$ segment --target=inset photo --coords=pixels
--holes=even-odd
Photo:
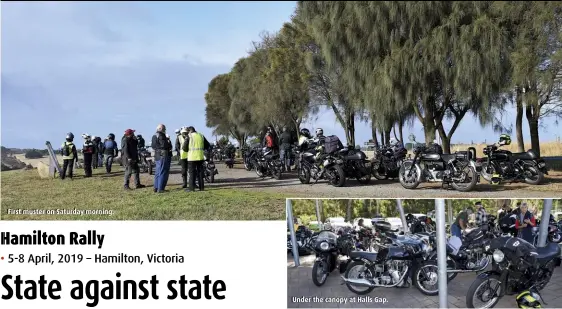
[[[562,239],[562,199],[332,199],[288,199],[287,204],[287,270],[288,308],[333,308],[337,307],[370,308],[520,308],[557,307],[562,299],[561,243]]]

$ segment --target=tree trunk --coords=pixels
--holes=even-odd
[[[427,116],[427,115],[422,119],[424,120],[422,124],[423,124],[424,132],[425,144],[428,145],[432,143],[435,139],[436,135],[435,131],[436,131],[435,125],[433,121],[433,117],[431,116]]]
[[[384,144],[385,139],[384,130],[380,130],[381,132],[380,131],[381,140],[381,144],[385,145]]]
[[[390,140],[392,128],[392,126],[388,126],[390,127],[385,128],[384,133],[385,136],[383,137],[385,138],[384,141],[385,144],[388,145]]]
[[[325,219],[323,211],[323,200],[319,200],[318,202],[319,204],[319,208],[320,218],[321,222],[324,222]]]
[[[354,137],[355,129],[355,112],[350,110],[349,109],[346,113],[346,137],[348,145],[355,146],[355,135]]]
[[[536,152],[539,157],[540,157],[540,153],[539,132],[539,123],[538,119],[539,111],[534,110],[536,111],[533,112],[533,108],[529,103],[526,107],[526,116],[528,121],[530,133],[531,141],[531,146],[532,150]]]
[[[351,222],[352,210],[352,200],[350,199],[348,199],[346,215],[346,220],[347,222]]]
[[[403,129],[404,122],[401,118],[398,124],[399,133],[399,137],[400,141],[404,146],[404,142]]]
[[[523,133],[522,129],[523,115],[523,97],[521,92],[520,87],[517,87],[516,92],[516,135],[518,147],[518,152],[524,152],[525,150]]]
[[[373,142],[375,145],[375,147],[378,147],[379,143],[378,144],[377,132],[376,125],[374,120],[373,118],[371,122],[372,138]]]

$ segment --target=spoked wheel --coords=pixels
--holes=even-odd
[[[470,287],[466,295],[466,302],[467,308],[492,308],[499,302],[501,291],[501,285],[498,275],[491,275],[486,278],[477,277]]]
[[[407,189],[415,189],[420,184],[421,180],[421,175],[422,171],[420,166],[411,162],[404,162],[400,168],[399,173],[399,180],[402,186]]]
[[[362,262],[358,261],[352,261],[347,267],[344,277],[348,279],[364,279],[368,280],[373,278],[373,274],[371,270]],[[350,291],[356,294],[361,295],[365,295],[373,291],[374,287],[359,286],[353,285],[347,282],[346,285]]]
[[[468,165],[464,167],[460,173],[459,177],[454,177],[460,179],[460,182],[456,181],[456,180],[452,182],[452,185],[454,189],[462,192],[467,192],[472,190],[475,188],[477,181],[477,174],[475,169],[471,166]]]
[[[413,284],[425,295],[433,296],[438,294],[438,267],[436,261],[427,261],[415,270],[413,278]]]
[[[323,261],[316,261],[313,266],[312,271],[312,279],[313,283],[317,286],[321,286],[325,283],[328,276],[328,275],[324,270],[324,266]]]

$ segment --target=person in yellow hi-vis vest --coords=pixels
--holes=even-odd
[[[66,141],[62,144],[61,148],[61,152],[63,159],[63,165],[62,172],[59,179],[64,180],[68,171],[68,178],[73,179],[73,171],[75,160],[77,161],[78,157],[76,148],[73,142],[74,136],[71,132],[66,135]]]
[[[189,188],[185,189],[186,192],[190,192],[195,190],[195,180],[197,177],[198,186],[200,191],[204,191],[204,178],[203,163],[205,159],[205,151],[209,150],[212,147],[202,134],[195,131],[194,127],[191,126],[187,128],[188,134],[183,143],[182,150],[187,153],[187,158],[189,178]]]
[[[178,151],[179,155],[179,160],[181,167],[181,174],[183,182],[183,184],[182,188],[187,188],[188,178],[187,180],[188,167],[188,163],[187,159],[188,155],[187,151],[183,151],[183,145],[185,140],[188,136],[189,133],[187,127],[183,127],[180,132],[180,135],[178,135],[176,145],[176,150]]]

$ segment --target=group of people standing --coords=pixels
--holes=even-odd
[[[516,233],[514,236],[521,238],[528,242],[533,243],[533,227],[536,227],[536,219],[532,212],[529,209],[527,203],[523,202],[517,202],[515,210],[510,209],[507,205],[503,205],[502,207],[498,212],[498,222],[505,220],[509,220],[510,215],[516,215],[515,225]],[[468,207],[467,209],[459,213],[455,221],[451,226],[451,235],[461,238],[462,232],[468,228],[469,217],[474,213],[473,207]],[[481,202],[476,202],[475,205],[476,210],[474,223],[475,227],[479,228],[484,232],[488,231],[488,214]]]
[[[140,134],[135,136],[135,129],[126,129],[122,138],[120,148],[116,143],[114,134],[110,133],[103,142],[99,137],[83,134],[84,143],[81,148],[84,160],[84,177],[92,177],[92,170],[105,165],[107,174],[111,173],[113,161],[119,154],[121,149],[121,163],[125,167],[124,184],[124,190],[130,190],[130,177],[134,178],[135,188],[144,188],[140,181],[140,150],[145,148],[144,138]],[[194,192],[196,181],[200,190],[204,190],[203,172],[203,164],[205,157],[204,153],[212,147],[202,134],[197,132],[193,127],[183,127],[177,136],[176,147],[179,148],[180,162],[182,166],[183,189]],[[158,193],[166,192],[173,153],[173,147],[165,125],[159,124],[152,139],[151,146],[154,150],[155,170],[153,192]],[[63,165],[60,177],[62,179],[68,178],[72,179],[74,165],[78,158],[77,148],[74,142],[74,133],[68,133],[64,142],[61,147],[61,151],[63,158]],[[189,186],[187,182],[189,172]]]

